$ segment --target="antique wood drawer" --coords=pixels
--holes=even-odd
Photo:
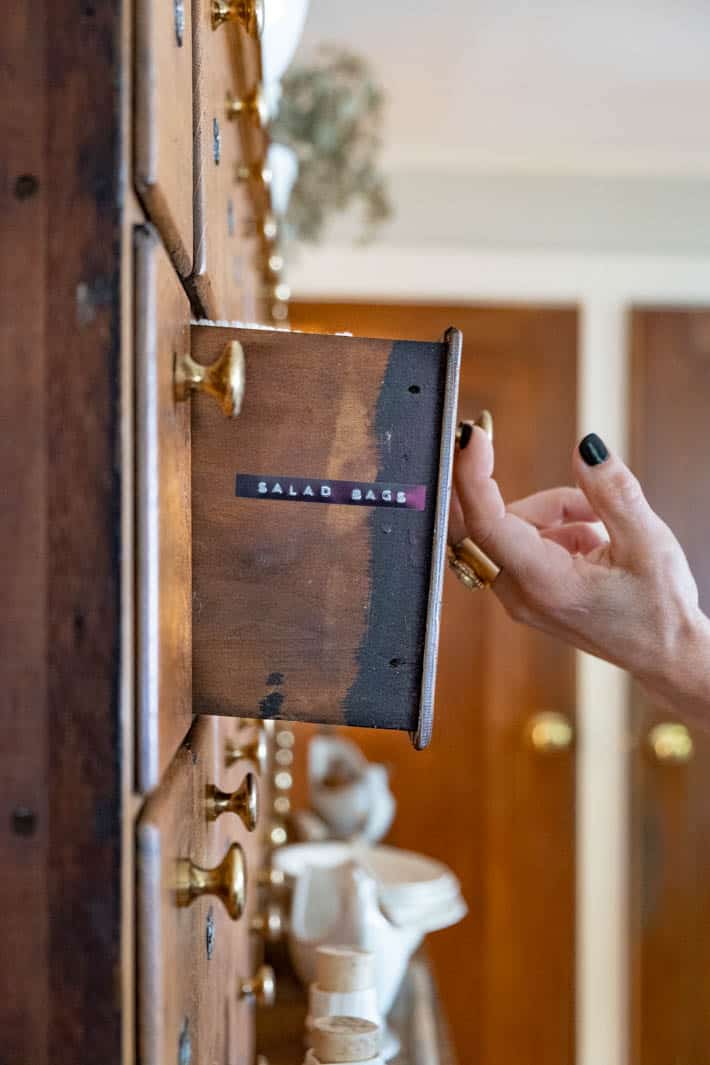
[[[154,788],[190,727],[192,719],[191,662],[191,561],[190,414],[185,404],[176,401],[173,376],[175,360],[190,349],[190,305],[157,234],[149,226],[135,230],[135,323],[137,585],[137,786],[141,792]]]
[[[150,218],[157,228],[180,276],[187,277],[192,269],[193,217],[193,185],[192,14],[189,0],[172,0],[158,4],[150,0],[138,0],[135,12],[135,156],[134,165],[135,185]]]
[[[194,324],[191,351],[197,363],[212,366],[201,384],[218,399],[243,358],[246,387],[240,413],[231,419],[205,394],[192,403],[193,677],[196,713],[305,720],[400,729],[410,732],[417,746],[425,746],[430,736],[461,338],[454,329],[439,343],[398,342]]]
[[[233,22],[216,23],[212,0],[193,0],[194,118],[194,221],[193,270],[190,287],[194,304],[204,315],[212,318],[243,319],[254,310],[251,291],[258,245],[250,187],[260,169],[260,157],[250,156],[248,138],[244,149],[242,136],[255,126],[258,136],[258,111],[247,105],[240,118],[234,105],[240,101],[251,101],[258,82],[253,56],[259,54],[242,27]]]
[[[211,716],[197,720],[154,793],[148,798],[137,828],[138,1019],[140,1065],[189,1061],[194,1065],[228,1062],[246,1065],[253,1052],[253,996],[243,994],[254,975],[251,918],[254,911],[259,868],[258,835],[258,783],[255,764],[243,757],[227,769],[225,759],[225,727]]]

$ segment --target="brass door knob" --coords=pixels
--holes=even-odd
[[[257,735],[250,741],[243,743],[228,741],[225,752],[225,760],[227,769],[242,760],[251,761],[257,766],[259,773],[263,774],[266,770],[268,758],[268,743],[266,734],[263,729],[259,729]]]
[[[275,1001],[275,975],[271,966],[261,965],[252,979],[243,979],[239,984],[238,999],[250,999],[263,1006],[272,1006]]]
[[[648,737],[648,746],[655,759],[661,763],[684,764],[690,761],[694,752],[694,744],[692,736],[686,726],[679,722],[664,722],[656,725],[650,730]]]
[[[253,181],[258,184],[261,184],[265,189],[271,186],[273,179],[273,174],[270,168],[261,164],[255,164],[251,165],[238,165],[236,172],[236,178],[238,182],[243,183],[249,181]]]
[[[572,746],[574,738],[574,728],[572,722],[563,714],[552,711],[543,711],[533,716],[528,724],[527,735],[531,746],[538,753],[547,755],[559,753],[567,750]]]
[[[263,912],[255,915],[252,919],[250,925],[250,932],[260,935],[268,942],[276,942],[281,938],[285,930],[285,923],[283,911],[277,904],[273,903],[268,905]]]
[[[213,785],[207,785],[206,811],[207,821],[214,821],[224,813],[233,813],[240,817],[246,829],[251,832],[256,828],[258,819],[258,792],[255,774],[248,772],[239,787],[233,792],[225,792]]]
[[[232,844],[218,867],[211,869],[204,869],[196,865],[189,859],[180,859],[177,864],[176,885],[176,900],[179,907],[187,907],[198,897],[209,895],[218,897],[223,903],[228,913],[233,920],[239,919],[243,912],[246,899],[246,868],[244,854],[239,844]]]
[[[212,26],[214,30],[224,23],[233,22],[239,23],[249,35],[257,39],[262,36],[264,25],[264,0],[212,0],[211,11]]]
[[[258,126],[264,127],[268,124],[270,116],[266,98],[260,84],[244,97],[239,99],[228,93],[226,100],[226,114],[228,121],[236,120],[242,115],[251,120]]]
[[[483,409],[474,422],[463,422],[457,427],[456,434],[456,442],[460,445],[465,442],[466,444],[470,438],[472,426],[477,426],[483,429],[486,433],[491,441],[493,441],[493,417],[490,411]]]
[[[245,384],[245,359],[243,349],[240,343],[233,341],[225,344],[219,357],[209,366],[200,365],[186,352],[176,360],[174,375],[175,398],[179,401],[185,401],[193,391],[201,392],[211,396],[216,400],[220,408],[227,417],[236,417],[239,413],[243,400]]]

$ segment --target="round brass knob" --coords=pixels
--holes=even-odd
[[[574,739],[574,729],[570,720],[562,714],[554,711],[544,711],[532,717],[528,725],[527,733],[530,744],[535,751],[542,754],[555,754],[565,751],[571,747]]]
[[[176,901],[178,906],[187,907],[198,897],[212,895],[220,898],[233,921],[239,919],[243,912],[246,899],[246,865],[242,848],[237,844],[232,844],[218,867],[211,869],[204,869],[196,865],[189,859],[179,859],[177,863],[176,886]]]
[[[238,993],[238,999],[250,999],[263,1006],[273,1006],[275,999],[275,975],[271,966],[261,965],[253,978],[241,980]]]
[[[226,99],[226,116],[229,121],[237,119],[242,115],[251,120],[257,125],[263,127],[267,126],[270,118],[267,101],[260,84],[244,97],[239,99],[228,93]]]
[[[178,401],[185,401],[194,390],[212,396],[227,417],[237,417],[241,408],[245,385],[245,361],[243,349],[240,343],[233,341],[225,344],[219,357],[209,366],[198,364],[187,352],[177,359],[174,374],[174,382],[175,396]]]
[[[457,427],[456,434],[456,442],[460,445],[464,441],[467,443],[471,433],[472,426],[477,426],[483,429],[486,433],[491,441],[493,441],[493,417],[490,411],[483,409],[476,420],[472,422],[463,422]]]
[[[207,785],[206,813],[208,821],[214,821],[225,812],[233,813],[240,817],[246,829],[251,832],[256,828],[258,817],[258,792],[255,774],[248,772],[239,787],[233,792],[225,792],[213,785]]]
[[[263,774],[266,769],[268,758],[268,743],[266,733],[261,728],[251,741],[244,743],[229,741],[226,746],[225,759],[227,769],[242,760],[251,761],[257,766],[259,773]]]
[[[277,942],[282,936],[285,929],[285,923],[282,908],[273,902],[261,913],[255,915],[252,919],[250,925],[250,932],[260,935],[268,942]]]
[[[264,0],[212,0],[211,9],[212,28],[216,29],[224,23],[235,22],[239,23],[249,35],[257,39],[262,36],[264,25]]]
[[[694,744],[692,736],[686,726],[679,722],[665,722],[655,725],[650,731],[648,737],[648,744],[651,752],[660,763],[684,764],[690,761],[694,752]]]
[[[264,188],[268,188],[272,185],[273,175],[271,169],[263,164],[254,164],[252,165],[238,165],[236,172],[236,178],[238,182],[243,183],[249,181],[253,181],[264,186]]]

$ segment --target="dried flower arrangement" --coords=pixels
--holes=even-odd
[[[380,149],[384,95],[365,60],[356,54],[334,47],[322,47],[309,65],[294,66],[285,76],[279,109],[270,129],[272,139],[290,146],[299,158],[299,175],[293,190],[286,221],[292,237],[307,242],[317,242],[330,214],[346,210],[353,202],[361,201],[363,214],[362,241],[370,240],[379,225],[392,215],[385,182],[377,167]]]

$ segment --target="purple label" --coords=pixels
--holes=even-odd
[[[236,496],[243,498],[372,507],[386,507],[395,509],[424,511],[426,503],[426,486],[368,482],[344,481],[328,479],[262,475],[236,474]]]

